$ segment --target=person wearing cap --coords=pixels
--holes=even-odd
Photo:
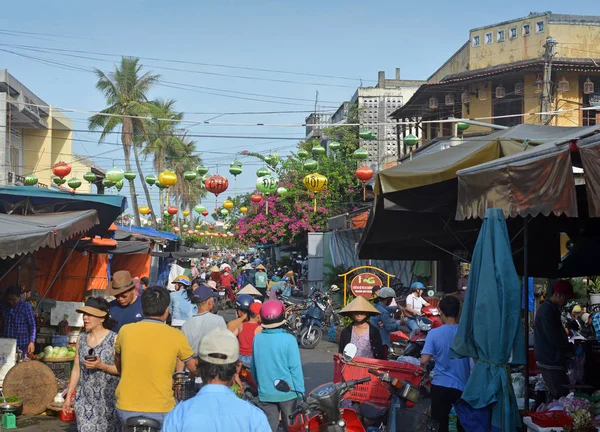
[[[380,312],[363,297],[359,295],[340,311],[340,315],[350,317],[353,323],[344,328],[340,334],[339,353],[343,353],[345,346],[350,343],[356,345],[358,349],[356,356],[364,358],[380,359],[384,359],[384,352],[379,329],[369,323],[369,318],[380,314]]]
[[[537,364],[549,392],[552,396],[557,399],[568,394],[568,389],[564,386],[568,385],[567,370],[567,354],[573,351],[573,346],[569,342],[561,320],[561,310],[569,299],[574,296],[573,288],[570,282],[566,280],[559,280],[552,286],[552,293],[539,307],[535,316],[534,333],[534,348]]]
[[[256,268],[255,279],[254,284],[255,288],[259,291],[266,301],[267,295],[267,288],[268,276],[266,272],[266,268],[260,263]]]
[[[260,313],[262,304],[254,301],[249,307],[246,316],[246,318],[238,327],[233,330],[233,334],[237,336],[240,348],[240,360],[244,363],[250,365],[252,361],[253,343],[255,336],[260,333],[263,329],[260,324],[261,322]]]
[[[219,294],[207,286],[201,285],[195,291],[193,300],[197,306],[198,311],[197,314],[184,322],[181,329],[194,351],[195,357],[198,357],[198,349],[203,338],[211,331],[217,328],[227,328],[224,320],[222,316],[212,313],[215,307],[215,299]]]
[[[122,377],[115,393],[117,400],[116,407],[123,424],[131,417],[142,416],[150,418],[162,424],[167,413],[175,407],[172,376],[180,363],[188,368],[192,374],[196,374],[196,362],[192,348],[182,332],[166,324],[170,299],[169,291],[164,287],[154,286],[144,291],[141,297],[142,308],[145,318],[141,321],[123,326],[117,336],[115,344],[115,364]]]
[[[580,333],[583,328],[584,324],[582,318],[583,311],[580,305],[576,304],[571,310],[570,316],[568,318],[566,323],[566,327],[569,331],[569,336],[571,336],[573,332],[578,332]]]
[[[144,318],[141,301],[135,292],[135,284],[129,272],[124,270],[115,272],[111,281],[108,283],[107,294],[116,298],[110,302],[110,316],[116,320],[117,324],[114,330],[117,334],[124,325],[141,321]]]
[[[166,416],[162,431],[169,432],[208,431],[263,432],[271,429],[264,412],[250,403],[238,397],[230,388],[239,367],[239,348],[238,341],[232,333],[225,329],[214,329],[203,339],[199,347],[198,372],[204,385],[194,397],[179,404]]]
[[[406,297],[406,306],[405,311],[408,316],[406,322],[411,331],[417,330],[419,327],[415,319],[416,317],[422,315],[421,311],[423,306],[429,306],[429,303],[424,300],[422,296],[424,289],[424,285],[420,282],[414,282],[411,286],[412,293]]]
[[[73,367],[70,378],[69,385],[63,406],[63,412],[67,413],[71,411],[71,404],[74,393],[76,397],[74,403],[78,431],[98,430],[110,432],[120,432],[122,428],[120,419],[115,407],[116,400],[115,391],[119,382],[119,373],[114,363],[114,354],[116,334],[112,330],[116,323],[108,314],[109,310],[109,303],[103,297],[90,297],[86,301],[84,306],[75,310],[83,315],[83,320],[85,331],[81,333],[77,341]]]
[[[384,359],[387,358],[387,352],[390,345],[390,333],[400,329],[401,322],[393,318],[390,306],[395,297],[395,292],[392,288],[384,287],[379,291],[379,295],[374,300],[374,306],[381,314],[370,317],[370,323],[374,326],[379,329],[382,343],[384,347]]]
[[[220,268],[215,265],[214,265],[210,267],[208,271],[209,275],[209,280],[211,280],[218,284],[221,276]]]
[[[175,285],[175,291],[170,293],[170,299],[169,311],[172,320],[171,325],[175,327],[181,327],[184,321],[194,316],[197,312],[197,305],[193,301],[194,292],[193,292],[190,279],[186,276],[179,276],[171,283]]]

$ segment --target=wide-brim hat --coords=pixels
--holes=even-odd
[[[370,315],[372,314],[375,315],[381,313],[362,296],[358,296],[353,300],[340,311],[340,315],[347,315],[351,313],[362,313]]]
[[[259,264],[256,268],[256,270],[265,270],[265,271],[267,270],[266,267],[265,267],[261,264]]]
[[[212,266],[209,270],[209,272],[213,273],[216,272],[220,272],[220,271],[219,267],[216,266]]]
[[[121,270],[114,273],[112,280],[108,283],[107,291],[108,295],[112,296],[116,296],[120,294],[135,288],[135,284],[131,275],[129,271]]]
[[[238,293],[238,295],[241,294],[245,294],[253,296],[262,296],[262,295],[253,285],[249,284],[248,284],[242,288]]]
[[[98,308],[99,305],[97,300],[93,297],[87,299],[84,306],[76,309],[77,313],[87,314],[99,318],[105,318],[109,313]]]
[[[242,270],[253,270],[253,266],[251,264],[247,264],[242,267]]]

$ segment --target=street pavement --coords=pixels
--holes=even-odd
[[[326,341],[321,341],[315,349],[311,350],[300,349],[305,379],[305,389],[308,392],[319,385],[333,380],[333,355],[337,350],[337,345]],[[17,418],[17,430],[25,432],[77,432],[75,422],[64,422],[56,417],[48,416],[22,416]],[[234,318],[234,312],[230,310],[219,313],[228,321]],[[323,336],[327,337],[326,332]]]

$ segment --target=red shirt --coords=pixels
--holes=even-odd
[[[229,273],[222,273],[220,277],[219,282],[218,282],[220,286],[229,287],[231,287],[232,282],[236,284],[236,279]]]
[[[245,322],[242,326],[242,330],[238,333],[239,348],[239,352],[241,355],[250,356],[252,355],[252,346],[256,331],[259,325],[258,323],[249,322]]]

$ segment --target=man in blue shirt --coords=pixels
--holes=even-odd
[[[385,287],[380,289],[378,294],[374,301],[374,307],[381,313],[378,315],[370,318],[370,323],[374,326],[379,329],[384,349],[384,358],[387,358],[387,354],[390,344],[390,333],[400,329],[401,322],[392,318],[392,310],[395,310],[395,307],[391,307],[391,303],[395,296],[395,291],[391,288]]]
[[[449,414],[453,406],[460,398],[468,380],[470,372],[470,360],[466,358],[450,358],[450,346],[458,330],[458,318],[460,310],[460,302],[455,296],[445,296],[439,303],[440,314],[443,323],[441,327],[431,330],[427,336],[421,357],[421,366],[426,367],[432,359],[435,360],[431,393],[431,415],[433,419],[439,422],[438,432],[447,432],[449,424]]]
[[[144,318],[142,308],[142,303],[135,292],[135,285],[133,279],[128,271],[116,271],[108,287],[108,294],[116,298],[109,303],[110,309],[109,315],[118,322],[113,331],[118,332],[123,325],[140,321]]]
[[[212,331],[202,339],[199,349],[198,373],[205,384],[196,396],[176,406],[167,416],[163,425],[162,431],[169,432],[203,431],[208,432],[263,432],[269,430],[269,424],[265,415],[261,410],[248,402],[243,400],[233,393],[229,387],[238,368],[239,347],[237,338],[229,330],[219,328]]]

